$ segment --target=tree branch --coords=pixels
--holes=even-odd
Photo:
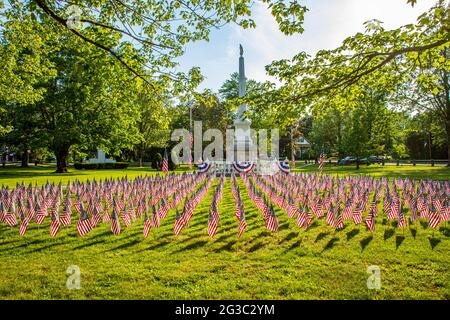
[[[67,27],[67,20],[59,16],[48,6],[44,0],[35,0],[38,6],[47,14],[53,19],[63,26],[75,35],[87,42],[94,45],[99,48],[108,53],[121,63],[124,67],[135,75],[149,85],[154,88],[154,85],[150,82],[142,75],[140,74],[133,68],[128,64],[116,53],[112,49],[85,36],[76,30]]]

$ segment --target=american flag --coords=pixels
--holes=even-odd
[[[278,219],[275,213],[272,205],[270,205],[269,213],[266,222],[266,228],[271,231],[274,232],[278,232]]]
[[[10,208],[7,212],[4,218],[6,224],[12,227],[17,225],[17,220],[15,212],[15,206],[13,201],[12,200],[10,204]]]
[[[402,227],[402,228],[407,226],[407,221],[403,212],[401,205],[400,204],[398,211],[398,227]]]
[[[188,225],[191,218],[193,214],[194,209],[190,202],[188,198],[186,197],[185,203],[183,209],[183,217],[185,221],[185,225]]]
[[[343,215],[341,214],[341,210],[339,205],[338,204],[334,223],[334,227],[337,229],[342,229],[344,227],[343,220]]]
[[[371,207],[368,215],[365,221],[365,222],[367,226],[369,231],[374,232],[375,230],[375,212],[373,208]]]
[[[389,210],[388,213],[388,219],[393,219],[398,218],[400,209],[400,205],[399,200],[392,199],[391,208],[390,212]]]
[[[155,206],[152,206],[152,226],[158,228],[160,227],[160,218],[158,214],[156,208],[155,210]]]
[[[174,227],[174,234],[178,236],[184,226],[184,219],[179,213],[177,208],[176,211],[176,217]]]
[[[126,203],[125,205],[121,212],[121,215],[120,215],[126,227],[129,227],[131,224],[130,218],[128,214],[128,209]]]
[[[328,211],[326,217],[326,223],[329,225],[333,225],[335,220],[334,209],[332,205],[331,207]]]
[[[325,155],[323,151],[323,149],[320,154],[319,161],[319,171],[321,175],[323,172],[324,163],[325,159]]]
[[[376,200],[373,200],[371,203],[370,208],[369,206],[369,211],[372,210],[373,210],[373,213],[375,217],[378,216],[378,206],[376,202]]]
[[[51,210],[50,215],[51,215],[50,234],[53,238],[54,237],[56,236],[58,232],[60,227],[60,223],[58,215],[58,211],[56,207],[56,210]]]
[[[35,212],[36,210],[36,223],[38,224],[42,224],[47,214],[47,209],[44,203],[41,204],[38,200],[38,202],[36,202]]]
[[[152,221],[149,219],[148,214],[146,211],[144,214],[144,228],[143,232],[144,238],[148,238],[147,237],[152,226]]]
[[[353,203],[352,203],[350,199],[347,199],[346,203],[344,207],[343,214],[343,219],[346,220],[350,219],[352,216]]]
[[[238,233],[238,237],[242,237],[241,236],[247,227],[247,224],[245,216],[243,204],[242,204],[239,211],[240,211],[239,226]]]
[[[218,227],[218,220],[214,214],[210,211],[208,217],[208,235],[212,238],[216,234]]]
[[[80,209],[81,214],[77,223],[77,230],[79,235],[82,236],[86,235],[88,232],[92,230],[91,222],[90,221],[88,216],[85,211],[82,203],[81,202]]]
[[[353,220],[356,225],[362,222],[362,210],[359,203],[357,203],[356,206],[355,210],[353,212]]]
[[[166,148],[164,151],[164,155],[162,163],[162,171],[166,174],[167,174],[169,169],[168,164],[168,156]]]
[[[28,227],[30,221],[33,215],[34,210],[32,210],[28,209],[34,207],[28,202],[27,201],[27,205],[26,209],[27,213],[26,217],[24,212],[23,215],[20,216],[21,220],[21,223],[19,229],[19,235],[22,236],[24,235]]]
[[[112,233],[116,235],[120,234],[121,230],[121,227],[118,215],[116,211],[118,209],[116,205],[115,200],[112,208],[110,223],[110,229]]]
[[[431,210],[429,210],[429,226],[433,228],[437,228],[441,221],[440,213],[432,203],[431,206]]]
[[[71,224],[71,219],[70,217],[72,213],[72,211],[70,203],[70,194],[68,194],[64,203],[63,213],[60,217],[60,221],[63,226],[67,226]]]
[[[293,200],[289,197],[287,203],[287,214],[289,218],[295,218],[295,216],[297,212],[297,208]]]
[[[92,227],[94,227],[95,228],[100,220],[101,216],[97,206],[94,206],[93,211],[92,217],[91,220]]]

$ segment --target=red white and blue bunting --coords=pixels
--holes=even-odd
[[[207,172],[210,168],[211,167],[211,163],[208,161],[205,162],[200,164],[198,164],[198,171],[199,173],[203,173]]]
[[[280,170],[285,173],[287,174],[290,173],[290,167],[288,162],[286,161],[277,161],[277,164]]]
[[[251,171],[254,167],[255,166],[254,162],[248,161],[244,161],[246,162],[240,162],[238,163],[234,162],[233,165],[234,169],[240,173],[247,173]]]

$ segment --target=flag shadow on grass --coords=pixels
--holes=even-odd
[[[450,237],[450,228],[441,226],[439,229],[440,232],[446,237]]]
[[[48,245],[36,248],[37,249],[30,250],[26,252],[27,254],[39,252],[43,251],[47,249],[52,248],[56,246],[59,246],[67,244],[63,242],[64,243],[59,242],[61,243],[52,243]]]
[[[289,222],[285,222],[287,223],[284,223],[279,226],[279,230],[284,230],[289,228]]]
[[[416,239],[417,229],[411,228],[409,228],[410,232],[414,239]]]
[[[153,250],[158,249],[167,245],[171,243],[170,241],[164,241],[159,243],[158,243],[154,245],[148,247],[144,250],[141,251],[149,250]]]
[[[300,247],[301,243],[302,243],[302,239],[299,239],[299,240],[295,242],[287,248],[284,252],[285,253],[286,253],[296,248]]]
[[[73,250],[77,250],[85,248],[98,244],[102,244],[106,243],[105,240],[96,240],[98,241],[93,241],[83,244],[79,246],[74,247]]]
[[[419,221],[419,222],[423,229],[427,229],[428,227],[428,222],[426,221]]]
[[[323,239],[332,233],[330,232],[322,232],[318,234],[314,242],[316,243],[322,239]]]
[[[222,235],[215,240],[215,242],[217,242],[218,243],[223,241],[231,237],[235,236],[235,234],[230,232],[228,233],[227,233],[223,235]]]
[[[129,242],[124,243],[118,246],[112,248],[106,251],[114,251],[116,250],[125,249],[135,245],[141,243],[141,240],[136,239]]]
[[[231,241],[227,243],[223,246],[213,251],[216,253],[219,253],[226,250],[227,251],[233,251],[232,248],[232,246],[236,243],[238,242],[236,240],[232,240],[234,241]]]
[[[248,249],[248,252],[254,252],[262,248],[263,247],[264,247],[263,243],[261,242],[259,242],[257,243]]]
[[[431,246],[432,250],[434,250],[434,249],[441,241],[440,239],[432,237],[429,237],[429,242]]]
[[[361,252],[363,252],[365,249],[370,243],[373,239],[373,235],[371,235],[365,238],[360,241],[361,248]]]
[[[192,243],[182,248],[175,251],[174,252],[174,253],[178,253],[183,252],[187,250],[189,250],[198,249],[198,248],[203,246],[208,243],[208,241],[202,240]]]
[[[279,242],[280,244],[290,240],[298,236],[299,233],[297,232],[290,232],[284,239]]]
[[[401,235],[397,235],[396,238],[396,249],[398,249],[404,240],[405,238],[405,236]]]
[[[392,237],[395,233],[395,229],[386,229],[384,233],[384,237],[383,235],[384,241],[385,241]]]
[[[2,248],[1,247],[0,252],[5,252],[5,253],[9,251],[13,251],[19,248],[21,248],[26,247],[30,245],[42,243],[46,242],[48,241],[42,240],[33,240],[29,242],[25,242],[19,245],[11,247]]]
[[[352,229],[352,230],[346,233],[347,239],[347,241],[351,240],[354,237],[359,234],[360,230],[358,229]]]
[[[322,251],[322,253],[327,250],[328,250],[332,249],[339,240],[339,238],[335,237],[331,239],[330,239],[326,245],[324,247]]]
[[[309,230],[315,228],[319,226],[319,224],[315,219],[308,228],[307,230]]]

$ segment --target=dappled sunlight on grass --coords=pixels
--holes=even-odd
[[[450,299],[449,270],[450,238],[449,225],[442,225],[437,231],[424,227],[417,221],[408,228],[415,230],[413,236],[409,230],[400,230],[382,224],[381,217],[376,218],[376,232],[369,233],[363,224],[356,226],[348,220],[344,229],[337,231],[326,225],[324,219],[316,220],[306,231],[297,227],[295,221],[277,208],[280,230],[277,234],[266,230],[262,215],[248,197],[244,184],[238,179],[242,198],[244,202],[248,227],[241,238],[237,238],[238,222],[234,214],[234,201],[229,178],[225,183],[222,201],[219,205],[220,221],[217,235],[211,240],[207,234],[208,213],[213,192],[218,182],[217,178],[205,198],[198,206],[188,227],[177,237],[173,235],[175,212],[171,210],[158,229],[152,229],[147,239],[142,238],[143,222],[139,219],[117,236],[112,235],[107,224],[102,224],[83,238],[77,237],[75,225],[64,227],[54,240],[49,236],[49,220],[40,226],[32,225],[22,239],[18,234],[18,229],[0,225],[0,296],[5,299],[17,298],[68,299],[104,298],[109,299],[364,299],[373,297],[366,287],[368,266],[377,265],[381,268],[382,288],[376,294],[377,299],[416,299],[425,298]],[[66,290],[66,268],[71,265],[78,265],[81,271],[81,290]],[[116,174],[139,175],[145,171],[132,168]],[[82,177],[98,176],[98,170]]]

